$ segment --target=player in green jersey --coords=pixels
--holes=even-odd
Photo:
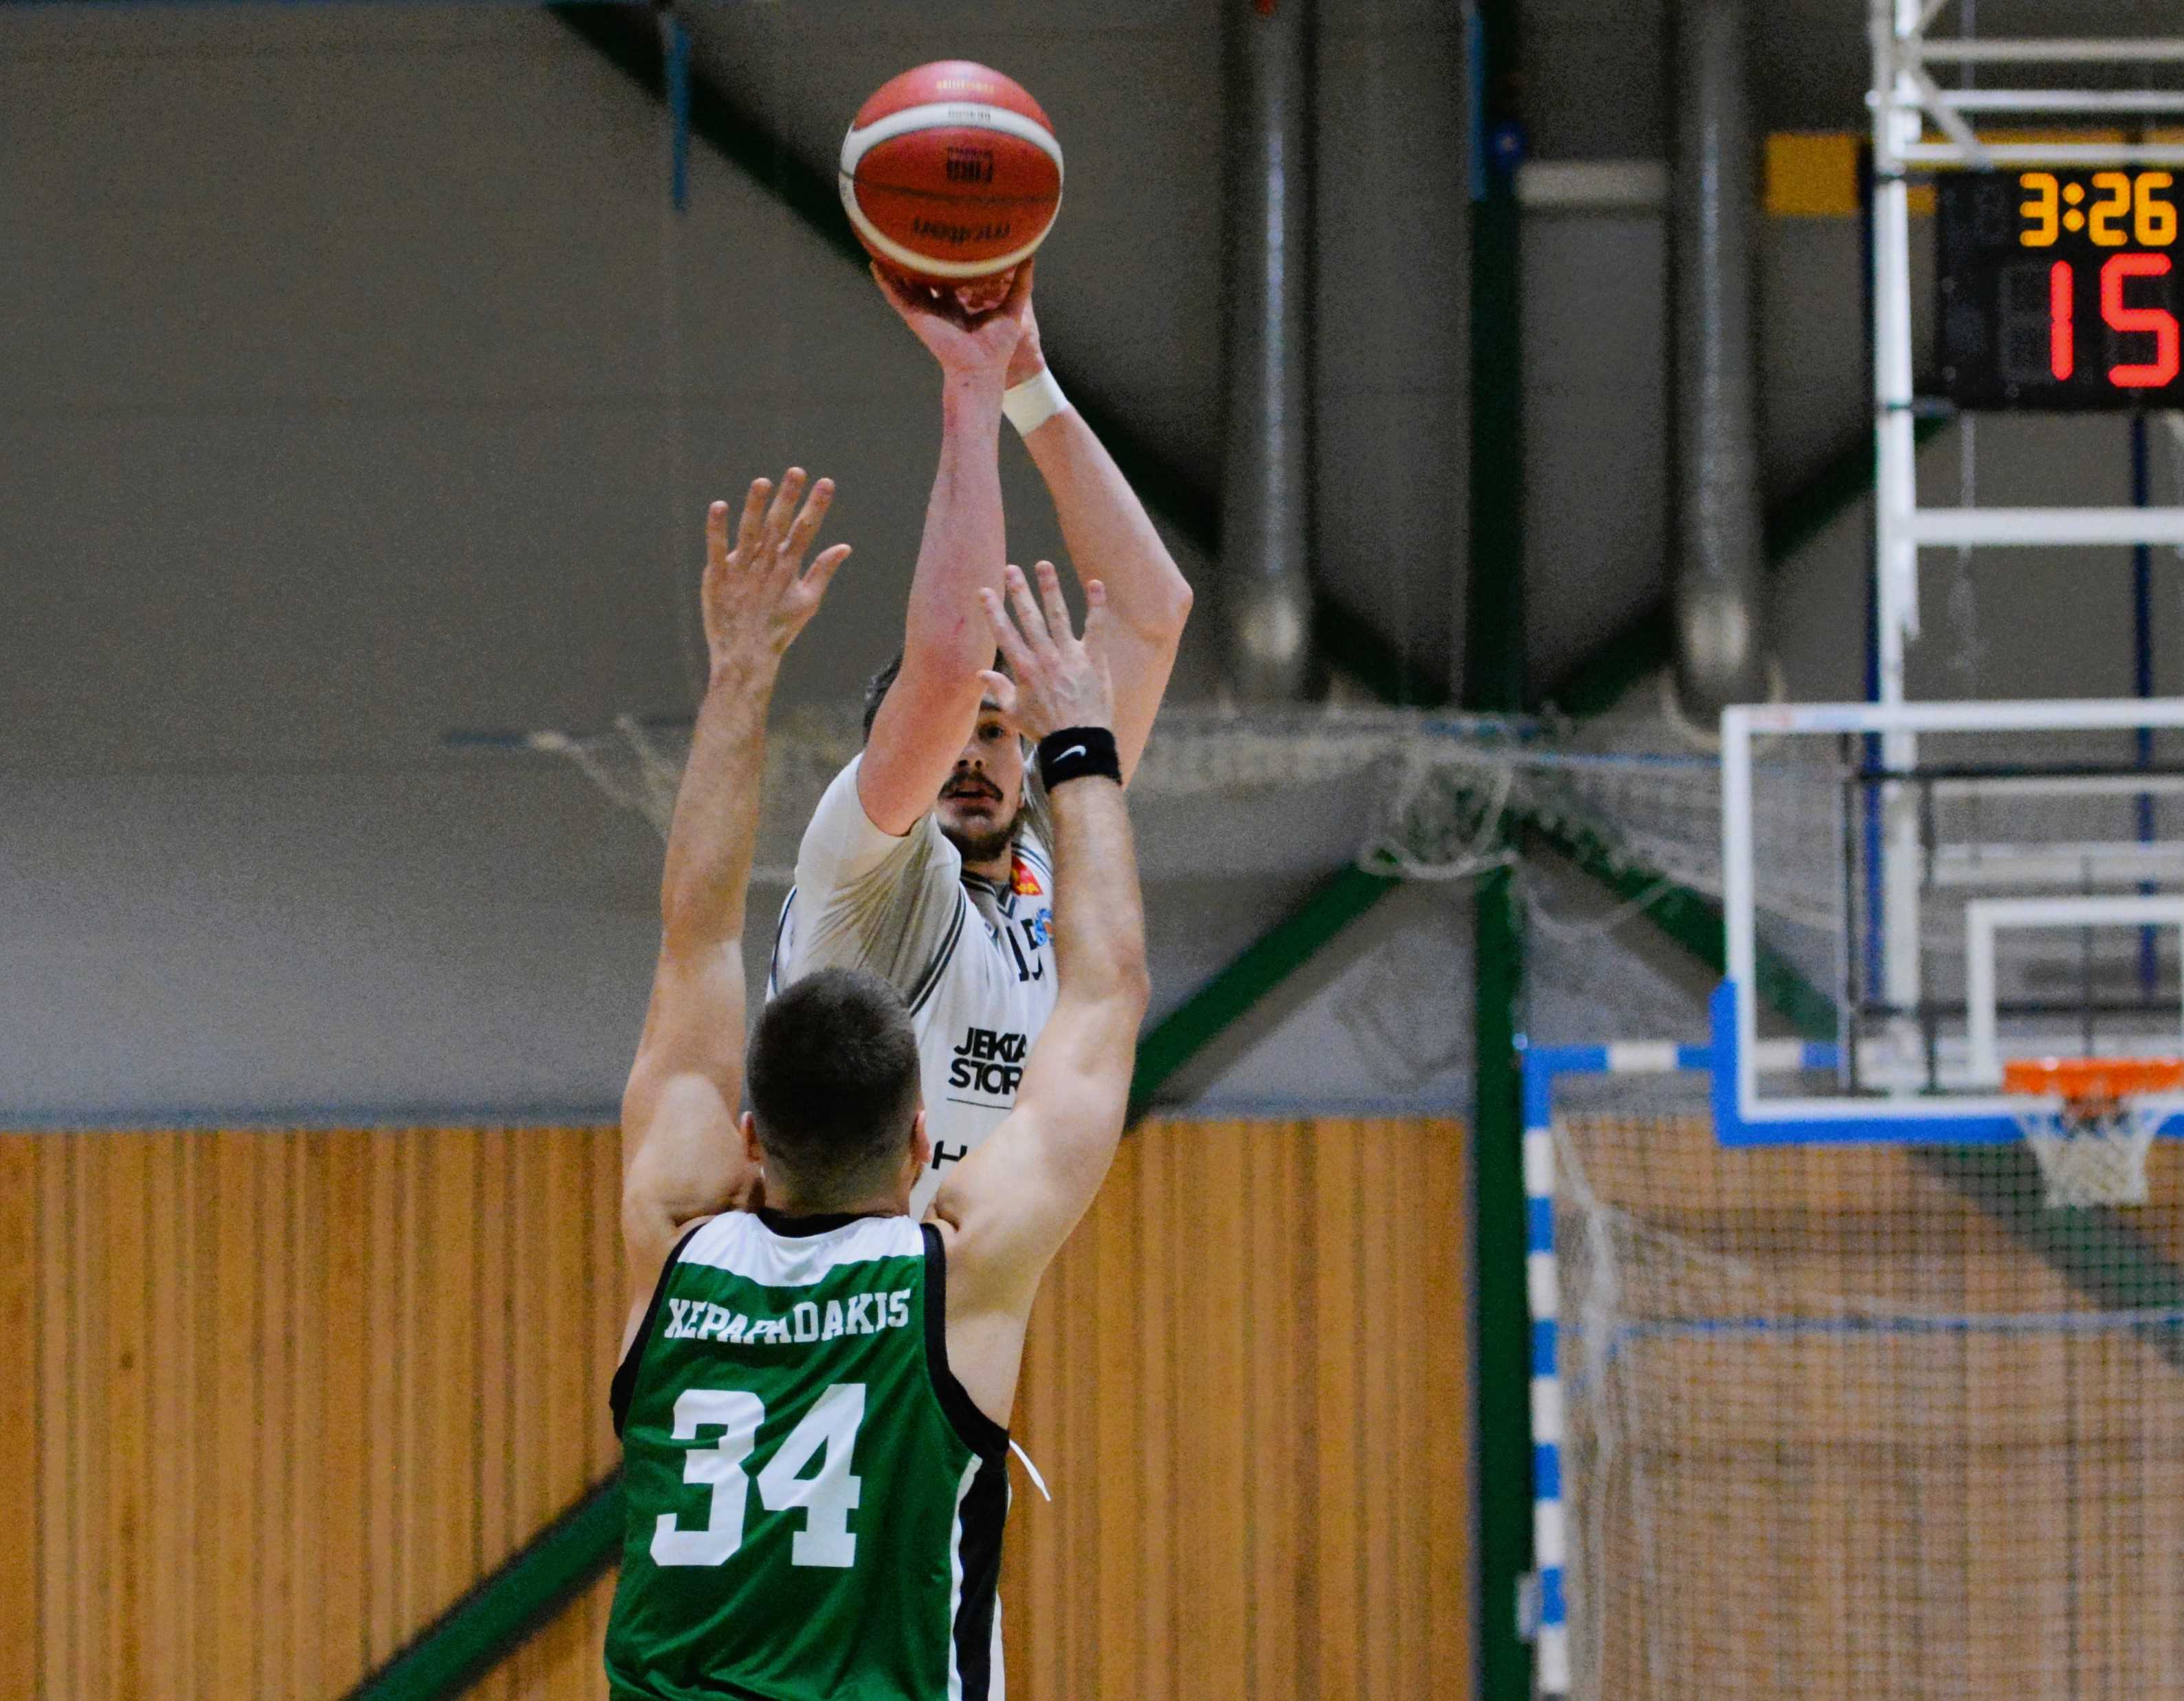
[[[1037,600],[1017,569],[981,600],[1010,671],[985,680],[1016,728],[1040,741],[1055,827],[1058,997],[1006,1120],[949,1177],[923,1224],[906,1214],[911,1191],[929,1159],[914,1029],[900,994],[873,975],[829,969],[801,979],[765,1008],[744,1056],[742,927],[759,801],[766,713],[783,653],[816,609],[842,547],[802,567],[832,493],[792,468],[777,492],[753,484],[732,552],[723,504],[710,513],[702,602],[712,666],[671,831],[663,889],[663,939],[650,1007],[624,1101],[624,1225],[635,1298],[612,1401],[624,1448],[627,1531],[605,1657],[613,1695],[643,1701],[989,1701],[1002,1694],[994,1593],[1006,1502],[1006,1431],[1028,1314],[1041,1275],[1106,1174],[1123,1124],[1136,1031],[1147,1000],[1141,906],[1112,725],[1103,589],[1092,583],[1084,639],[1075,636],[1050,564],[1039,563]],[[760,1199],[730,1196],[755,1170]]]

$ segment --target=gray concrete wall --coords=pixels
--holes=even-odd
[[[1468,494],[1468,154],[1460,8],[1442,0],[1323,0],[1318,11],[1317,168],[1316,581],[1329,595],[1376,630],[1396,651],[1407,694],[1425,700],[1454,689],[1462,649]]]
[[[706,73],[803,162],[831,173],[846,118],[874,86],[905,65],[944,53],[981,58],[1034,89],[1061,137],[1068,167],[1064,215],[1039,260],[1042,331],[1097,400],[1129,420],[1151,446],[1206,491],[1217,490],[1223,426],[1223,38],[1220,8],[1210,0],[1124,0],[1094,8],[845,0],[827,8],[822,39],[809,11],[719,1],[693,12],[697,57]],[[1313,288],[1315,576],[1321,588],[1378,632],[1420,689],[1447,688],[1459,648],[1466,496],[1468,204],[1461,9],[1442,0],[1324,0],[1315,8],[1313,139],[1318,178]]]
[[[1663,219],[1655,215],[1539,212],[1526,215],[1521,253],[1525,282],[1526,532],[1529,677],[1539,690],[1565,678],[1581,657],[1668,590],[1673,435],[1668,396],[1667,241]]]
[[[0,1122],[604,1111],[619,1090],[654,945],[658,840],[556,761],[448,749],[454,728],[575,727],[689,710],[697,659],[692,588],[702,503],[796,458],[841,481],[834,533],[859,544],[824,622],[791,658],[784,704],[835,703],[894,649],[933,455],[935,374],[852,266],[702,148],[686,216],[666,215],[666,117],[550,17],[515,8],[0,8],[0,256],[12,310],[0,319]],[[800,156],[823,167],[861,93],[905,63],[973,49],[1037,88],[1070,150],[1070,204],[1041,267],[1042,322],[1090,393],[1210,489],[1220,439],[1220,32],[1214,3],[757,6],[721,3],[693,12],[700,64]],[[1460,8],[1429,0],[1323,0],[1318,10],[1318,572],[1329,594],[1379,627],[1415,680],[1446,679],[1461,635],[1465,387]],[[1659,592],[1667,564],[1666,252],[1655,217],[1543,214],[1524,230],[1533,672],[1547,678]],[[1210,1103],[1457,1101],[1465,1066],[1431,1038],[1466,1023],[1461,896],[1411,898],[1194,1084]],[[1369,798],[1341,795],[1150,814],[1145,828],[1161,999],[1171,1006],[1346,856]],[[2123,689],[2127,563],[2117,551],[1977,558],[1971,644],[1949,559],[1930,556],[1914,690],[2003,693]],[[1866,377],[1852,226],[1772,226],[1761,278],[1769,488],[1791,489],[1863,423]],[[1527,102],[1540,159],[1660,157],[1671,85],[1658,46],[1666,1],[1538,0],[1526,13]],[[1867,517],[1852,513],[1782,581],[1780,649],[1797,695],[1857,692]],[[1778,0],[1757,40],[1763,121],[1841,125],[1855,119],[1864,49],[1834,0]],[[1982,489],[2120,494],[2120,427],[1981,426]],[[1036,474],[1004,444],[1012,551],[1024,560],[1059,548]],[[1374,998],[1419,1027],[1397,1050],[1440,1063],[1411,1081],[1369,1038]],[[1197,622],[1176,696],[1218,692],[1216,622]],[[2184,609],[2164,581],[2156,623],[2165,689]],[[1925,452],[1931,497],[1948,499],[1958,454],[1947,437]],[[1210,607],[1218,566],[1178,544]]]
[[[620,1090],[656,940],[657,839],[559,761],[448,748],[453,729],[602,727],[612,716],[687,713],[698,674],[694,596],[703,502],[795,458],[841,482],[833,533],[859,549],[783,682],[784,705],[838,701],[894,648],[936,443],[937,374],[854,268],[702,148],[685,217],[666,214],[666,117],[561,25],[519,8],[0,8],[0,243],[12,310],[0,319],[0,1123],[606,1113]],[[794,145],[827,160],[855,101],[889,71],[975,42],[1049,100],[1071,152],[1072,200],[1043,265],[1039,307],[1051,343],[1165,453],[1204,473],[1219,437],[1217,17],[1212,4],[1101,11],[854,8],[721,8],[694,19],[702,59]],[[1434,223],[1387,199],[1335,198],[1331,228],[1370,262],[1364,287],[1324,270],[1334,430],[1320,462],[1351,595],[1422,632],[1419,666],[1446,666],[1462,482],[1450,465],[1452,181]],[[1312,823],[1284,807],[1146,826],[1162,999],[1171,1005],[1350,852],[1356,817],[1334,802]],[[1446,102],[1451,18],[1392,3],[1333,19],[1321,144],[1366,187],[1390,159],[1446,175],[1372,96],[1385,76],[1413,103]],[[1060,554],[1055,524],[1027,457],[1003,445],[1013,554]],[[1177,677],[1177,697],[1212,692],[1220,671],[1201,621]],[[1311,1077],[1343,1102],[1386,1090],[1340,1063]],[[1217,590],[1212,564],[1179,546],[1186,572]]]

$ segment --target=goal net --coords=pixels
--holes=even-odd
[[[1138,813],[1250,806],[1277,798],[1299,818],[1315,815],[1346,820],[1360,863],[1401,878],[1457,880],[1521,857],[1527,848],[1581,851],[1603,867],[1637,873],[1718,898],[1722,893],[1719,765],[1712,751],[1652,715],[1572,724],[1363,706],[1240,711],[1173,705],[1163,711],[1130,790]],[[554,756],[574,764],[610,799],[666,834],[688,745],[689,724],[624,717],[605,728],[457,737],[456,743]],[[783,714],[770,731],[759,878],[785,880],[798,834],[826,784],[859,750],[861,733],[854,711],[805,709]],[[1831,926],[1841,906],[1831,838],[1813,832],[1810,789],[1769,772],[1761,781],[1760,829],[1774,869],[1795,879],[1769,892],[1791,925]]]
[[[2148,1203],[2131,1208],[2051,1209],[2038,1167],[2023,1146],[1721,1148],[1704,1111],[1705,1077],[1573,1081],[1558,1095],[1554,1145],[1571,1693],[1618,1701],[1852,1701],[2034,1700],[2184,1694],[2184,1150],[2165,1140],[2153,1152]]]

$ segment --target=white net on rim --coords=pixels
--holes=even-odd
[[[2046,1181],[2045,1203],[2051,1208],[2142,1205],[2148,1200],[2148,1156],[2166,1113],[2160,1108],[2128,1100],[2069,1107],[2054,1111],[2025,1109],[2018,1118]]]
[[[2184,1063],[2172,1057],[2140,1059],[2052,1058],[2014,1060],[2004,1067],[2006,1090],[2025,1097],[2017,1118],[2046,1180],[2047,1204],[2052,1208],[2144,1205],[2148,1198],[2148,1159],[2154,1141],[2176,1109],[2175,1090],[2184,1079]]]

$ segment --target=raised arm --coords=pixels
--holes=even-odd
[[[682,1230],[692,1220],[748,1201],[755,1182],[735,1124],[742,1092],[745,986],[741,942],[759,811],[767,711],[783,652],[817,607],[848,546],[828,548],[804,572],[801,564],[832,500],[832,482],[821,479],[799,509],[806,475],[791,467],[777,490],[764,478],[749,487],[733,552],[727,545],[727,505],[710,505],[701,600],[710,669],[671,825],[661,892],[662,938],[643,1036],[622,1098],[623,1229],[638,1316]]]
[[[1023,434],[1025,444],[1051,496],[1072,567],[1081,577],[1096,573],[1106,587],[1112,623],[1106,644],[1114,689],[1114,725],[1125,780],[1133,773],[1156,718],[1194,596],[1136,494],[1092,429],[1056,388],[1040,385],[1046,370],[1035,315],[1027,301],[1024,331],[1007,373],[1011,411],[1055,410]]]
[[[1104,656],[1112,625],[1100,582],[1087,582],[1087,628],[1082,643],[1073,637],[1052,566],[1038,566],[1043,614],[1015,568],[1008,571],[1013,627],[990,592],[985,600],[1014,681],[990,673],[986,683],[1028,733],[1041,739],[1055,827],[1055,919],[1058,984],[1056,1007],[1031,1052],[1011,1114],[942,1185],[934,1212],[951,1230],[950,1359],[982,1408],[1006,1413],[1022,1324],[1043,1270],[1091,1202],[1110,1164],[1123,1127],[1138,1030],[1148,999],[1143,916],[1131,830],[1122,788],[1114,772],[1111,687]]]
[[[944,303],[928,298],[876,265],[873,270],[883,293],[942,366],[942,444],[907,607],[902,665],[874,722],[858,774],[858,796],[872,824],[890,835],[903,835],[930,811],[972,729],[980,700],[979,674],[993,659],[991,638],[978,614],[978,592],[1000,586],[1006,550],[997,450],[1002,392],[1008,361],[1020,336],[1030,268],[1022,268],[1001,307],[967,321]]]

